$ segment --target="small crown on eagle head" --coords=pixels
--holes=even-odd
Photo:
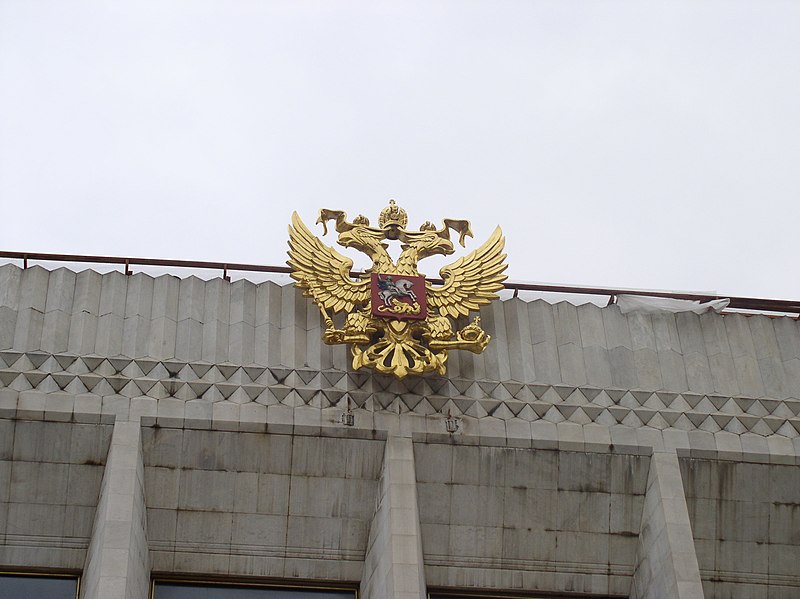
[[[408,222],[408,217],[405,210],[396,205],[395,200],[390,199],[387,207],[382,210],[379,216],[379,225],[381,229],[385,229],[394,225],[404,230]]]

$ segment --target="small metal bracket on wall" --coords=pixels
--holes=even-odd
[[[339,422],[344,425],[349,427],[354,426],[354,415],[351,409],[350,404],[350,399],[348,396],[346,399],[346,410],[340,415]]]
[[[445,425],[447,432],[452,434],[459,431],[461,422],[459,418],[452,416],[449,409],[447,416],[445,420]]]

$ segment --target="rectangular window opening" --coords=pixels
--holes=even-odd
[[[350,587],[333,584],[274,582],[260,582],[194,581],[155,579],[151,586],[151,599],[357,599],[357,589]]]
[[[591,595],[570,593],[564,594],[548,592],[543,593],[534,591],[528,592],[522,591],[513,591],[505,592],[493,590],[489,591],[473,590],[436,590],[428,592],[427,599],[627,599],[623,597],[616,597],[604,595]]]
[[[27,599],[77,599],[79,591],[79,576],[72,574],[51,573],[0,572],[0,598]]]

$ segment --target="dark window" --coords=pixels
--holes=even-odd
[[[492,591],[436,591],[428,593],[428,599],[557,599],[561,598],[566,599],[615,599],[614,597],[610,597],[593,595],[554,595],[550,594],[546,595],[521,591],[510,591],[507,593]],[[618,597],[616,599],[623,599]]]
[[[0,599],[76,599],[77,593],[77,578],[73,577],[30,575],[20,575],[0,574]]]
[[[242,586],[214,584],[155,582],[155,588],[154,599],[354,599],[356,591],[316,588],[280,588],[250,585]]]

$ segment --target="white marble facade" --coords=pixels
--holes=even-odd
[[[622,315],[617,308],[514,299],[495,303],[480,314],[493,342],[482,356],[451,351],[447,377],[409,377],[402,381],[350,370],[347,349],[322,345],[319,312],[292,287],[246,282],[30,268],[0,265],[0,571],[70,571],[81,575],[81,597],[146,599],[152,577],[176,573],[191,578],[324,581],[349,585],[365,599],[423,597],[430,591],[495,589],[503,592],[646,598],[795,598],[800,594],[800,331],[797,319],[759,315]],[[341,424],[340,415],[350,408],[356,420],[352,427]],[[447,413],[459,421],[456,434],[445,430]]]

